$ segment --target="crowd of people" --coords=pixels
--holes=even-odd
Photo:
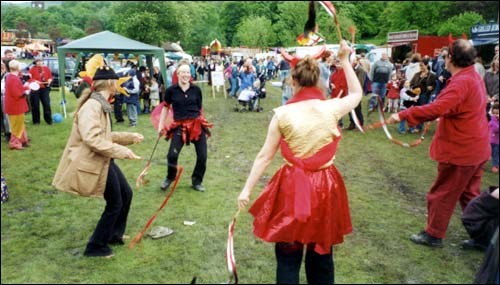
[[[202,192],[207,191],[203,185],[207,159],[207,140],[212,126],[203,116],[203,94],[196,81],[206,81],[212,85],[212,71],[223,71],[230,84],[230,96],[235,98],[254,88],[259,76],[269,80],[279,77],[282,84],[282,106],[276,107],[268,129],[266,140],[257,156],[237,202],[239,209],[249,206],[251,192],[279,149],[286,161],[249,209],[254,218],[254,234],[262,240],[275,243],[277,283],[298,283],[301,262],[305,250],[306,275],[309,283],[334,283],[334,267],[332,246],[340,244],[352,230],[347,192],[342,176],[334,165],[334,158],[342,133],[344,116],[354,110],[355,118],[349,114],[350,122],[346,130],[356,130],[355,119],[363,126],[362,97],[371,93],[366,116],[378,108],[392,114],[387,123],[399,123],[400,134],[423,132],[423,122],[440,119],[428,155],[437,162],[437,176],[427,195],[428,215],[426,227],[419,233],[409,236],[413,243],[433,247],[442,247],[448,225],[457,202],[470,217],[469,205],[479,202],[481,180],[487,160],[492,160],[492,173],[498,173],[498,47],[488,70],[481,70],[473,45],[464,40],[457,40],[434,59],[415,53],[401,65],[394,65],[386,53],[372,65],[361,53],[350,60],[351,48],[342,40],[337,55],[325,50],[318,60],[310,56],[291,62],[269,57],[265,61],[251,58],[234,61],[199,60],[167,62],[167,78],[163,79],[157,66],[151,73],[146,67],[129,63],[129,80],[122,85],[127,95],[117,92],[118,75],[109,66],[101,66],[81,94],[69,138],[53,180],[53,185],[60,190],[84,196],[104,197],[107,205],[87,245],[84,255],[111,257],[113,253],[109,245],[123,244],[128,212],[132,199],[132,192],[125,177],[115,163],[114,159],[140,159],[126,145],[140,142],[145,138],[137,132],[116,132],[112,130],[113,112],[117,123],[124,122],[122,105],[125,104],[130,127],[136,127],[139,114],[150,114],[158,105],[158,135],[171,141],[167,157],[167,174],[159,189],[166,191],[177,176],[179,154],[184,145],[194,144],[197,160],[191,177],[192,189]],[[52,124],[50,105],[51,72],[39,62],[31,69],[25,83],[19,76],[19,62],[6,54],[2,61],[2,128],[11,149],[20,150],[29,146],[24,117],[31,107],[33,125],[40,124],[39,102],[42,102],[44,120],[48,125]],[[484,235],[475,232],[463,247],[485,249],[495,233],[490,226]],[[493,225],[498,240],[498,207]],[[489,192],[498,203],[498,186]],[[29,85],[36,81],[37,89]]]

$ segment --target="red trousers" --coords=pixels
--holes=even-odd
[[[438,168],[438,175],[427,196],[428,219],[425,231],[432,236],[439,238],[444,238],[450,220],[458,200],[461,206],[462,212],[471,200],[480,194],[481,179],[483,174],[483,167],[486,162],[473,166],[460,166],[443,163],[439,163]]]

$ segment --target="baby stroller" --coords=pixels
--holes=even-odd
[[[241,91],[238,97],[238,106],[234,108],[234,111],[241,112],[246,112],[250,111],[261,112],[264,110],[260,105],[260,99],[266,98],[265,79],[265,74],[260,74],[258,78],[254,83],[253,88],[249,88]]]

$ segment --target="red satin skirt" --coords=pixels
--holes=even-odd
[[[290,188],[285,186],[295,178],[291,176],[292,166],[285,164],[277,172],[249,210],[254,217],[254,234],[263,240],[269,242],[299,242],[303,244],[315,243],[315,251],[320,254],[330,253],[331,246],[342,243],[345,235],[350,233],[352,229],[346,189],[341,175],[334,165],[318,171],[305,171],[306,175],[310,180],[312,187],[310,198],[311,216],[304,222],[299,221],[294,217],[295,194]]]

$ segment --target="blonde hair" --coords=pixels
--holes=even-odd
[[[19,71],[20,67],[19,69],[20,64],[19,61],[15,60],[11,60],[9,63],[9,70],[12,71]]]
[[[180,71],[180,67],[184,65],[186,65],[187,66],[189,71],[190,71],[190,64],[188,60],[187,59],[183,59],[181,60],[180,60],[177,66],[177,73],[181,72]]]
[[[320,75],[320,69],[318,64],[316,60],[310,56],[306,56],[306,57],[299,61],[294,68],[291,73],[292,79],[295,80],[299,87],[310,87],[317,86],[319,81]]]

